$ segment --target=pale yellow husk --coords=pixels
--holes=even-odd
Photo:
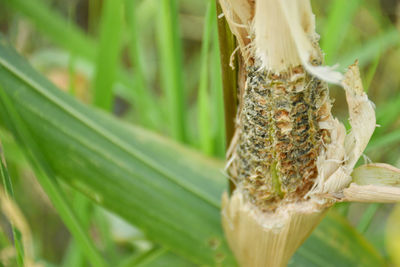
[[[230,198],[225,194],[223,198],[223,206],[222,215],[223,227],[229,244],[231,248],[236,256],[240,266],[258,267],[273,266],[285,266],[288,261],[293,254],[309,235],[318,224],[323,217],[325,209],[313,201],[283,206],[273,213],[263,213],[250,203],[245,200],[240,190],[236,190]]]

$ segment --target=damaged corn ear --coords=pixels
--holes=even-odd
[[[302,66],[290,67],[284,72],[274,74],[255,64],[248,67],[246,85],[243,97],[243,103],[237,127],[239,137],[231,168],[235,182],[243,189],[255,205],[265,210],[274,210],[281,200],[296,201],[303,198],[306,193],[311,189],[318,173],[316,164],[316,160],[325,143],[330,143],[330,136],[328,130],[319,128],[319,123],[330,116],[328,87],[324,82],[308,74]]]
[[[400,200],[400,190],[391,186],[359,185],[352,182],[351,174],[355,164],[368,143],[376,124],[373,106],[362,89],[357,63],[351,65],[344,76],[323,64],[322,55],[319,45],[309,0],[220,0],[223,11],[233,33],[237,38],[240,50],[239,82],[240,99],[236,123],[236,130],[227,154],[227,172],[236,187],[230,197],[223,195],[222,216],[223,226],[228,242],[241,266],[285,266],[295,251],[309,235],[323,217],[327,209],[338,201],[373,201],[392,202]],[[327,82],[339,84],[345,89],[349,107],[351,130],[346,136],[345,127],[332,115]]]

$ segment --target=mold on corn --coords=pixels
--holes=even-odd
[[[276,203],[282,200],[296,201],[302,198],[312,186],[314,180],[317,176],[316,160],[323,145],[329,138],[327,130],[319,128],[319,122],[328,115],[329,109],[322,108],[329,99],[327,84],[307,73],[302,66],[293,67],[286,72],[276,74],[269,72],[255,64],[247,68],[247,77],[245,89],[243,95],[243,102],[238,121],[239,136],[232,168],[236,174],[231,176],[237,184],[244,188],[250,200],[263,209],[273,209]]]

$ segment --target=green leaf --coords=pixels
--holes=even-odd
[[[69,22],[64,18],[57,11],[50,8],[41,0],[14,0],[10,1],[6,0],[0,0],[0,2],[14,9],[24,15],[31,23],[35,25],[38,31],[44,34],[55,43],[77,57],[83,58],[87,60],[95,66],[99,48],[95,40],[86,35],[79,27]],[[140,91],[135,90],[135,79],[130,76],[119,64],[115,77],[123,86],[113,87],[115,93],[132,101],[133,105],[137,108],[142,106],[141,104],[144,100],[150,106],[156,106],[156,101],[147,94],[141,94]],[[159,122],[161,121],[157,114],[152,113],[148,115],[152,117],[154,121]],[[95,1],[89,1],[94,4]],[[139,112],[145,112],[143,109]]]
[[[219,263],[223,266],[235,266],[235,262],[226,244],[220,224],[220,197],[226,186],[226,180],[222,174],[223,162],[209,159],[169,140],[136,127],[131,127],[104,113],[85,106],[59,90],[36,72],[20,57],[0,39],[0,80],[5,93],[27,126],[32,139],[39,145],[44,157],[57,176],[85,194],[95,201],[143,230],[149,239],[160,244],[182,257],[197,264],[214,266]],[[350,226],[344,218],[336,214],[330,213],[293,258],[297,266],[353,266],[359,262],[379,266],[383,266],[383,261],[373,247]],[[1,112],[1,119],[5,119],[5,113]]]
[[[235,130],[235,120],[237,113],[237,103],[238,105],[237,92],[237,65],[236,63],[236,69],[231,68],[231,58],[234,53],[236,47],[235,38],[231,32],[225,17],[218,19],[218,27],[219,45],[221,60],[220,59],[221,64],[222,82],[223,88],[224,110],[227,146],[228,146],[234,134]],[[222,14],[222,9],[217,2],[217,14]]]
[[[201,60],[200,75],[198,91],[197,106],[198,130],[200,142],[200,147],[203,152],[208,155],[212,155],[214,150],[214,146],[212,138],[211,125],[210,121],[211,117],[210,110],[211,102],[209,98],[210,95],[208,90],[209,86],[209,66],[208,68],[209,55],[210,39],[213,26],[214,23],[215,9],[212,4],[212,1],[208,1],[207,6],[205,18],[205,22],[203,32],[202,44],[201,51]]]
[[[221,59],[219,43],[218,35],[217,20],[217,15],[214,11],[214,23],[212,37],[212,42],[213,44],[211,58],[211,78],[212,86],[211,84],[212,93],[211,97],[213,104],[213,114],[215,129],[215,145],[216,149],[215,154],[222,158],[225,158],[226,144],[225,128],[224,115],[224,104],[223,93],[221,65]],[[216,10],[216,3],[213,3],[212,8]]]
[[[119,62],[120,43],[122,35],[123,17],[123,0],[105,0],[104,5],[101,22],[99,47],[97,57],[96,71],[93,82],[93,101],[96,106],[109,111],[113,108],[113,97],[112,90],[115,79],[117,69]]]
[[[383,259],[372,245],[350,225],[344,217],[332,210],[328,214],[310,237],[296,253],[290,262],[288,266],[305,267],[315,267],[313,266],[334,267],[338,266],[345,267],[360,266],[367,267],[386,266]]]
[[[123,262],[119,267],[129,267],[133,266],[142,267],[160,267],[167,266],[182,267],[186,267],[195,266],[194,264],[189,262],[184,259],[177,256],[164,248],[155,248],[151,250],[138,256],[134,256],[130,259]]]
[[[134,72],[134,76],[137,82],[136,83],[135,90],[140,101],[136,102],[140,105],[136,108],[141,112],[140,120],[141,124],[145,126],[149,125],[153,128],[157,128],[156,126],[158,122],[156,120],[159,115],[159,109],[155,109],[153,104],[150,100],[155,98],[150,90],[149,86],[146,80],[145,71],[145,66],[141,56],[143,52],[140,45],[139,29],[138,24],[138,0],[126,0],[125,3],[126,9],[125,15],[126,15],[129,37],[129,54],[131,62],[133,66]]]
[[[58,44],[66,48],[74,54],[81,56],[87,59],[94,60],[96,57],[97,49],[97,45],[94,40],[90,38],[74,24],[70,23],[58,13],[50,10],[42,1],[36,0],[29,1],[21,0],[14,0],[10,1],[6,0],[0,0],[1,3],[11,7],[20,12],[30,19],[39,31],[44,33]]]
[[[185,124],[185,97],[183,77],[184,70],[182,64],[182,48],[179,30],[178,21],[179,14],[178,9],[178,0],[161,0],[160,3],[159,13],[158,34],[159,49],[161,64],[162,85],[161,83],[166,103],[166,110],[170,127],[171,136],[175,139],[182,142],[187,142],[187,136]]]
[[[39,182],[67,227],[76,240],[90,262],[95,266],[107,266],[101,255],[99,254],[87,233],[84,230],[74,211],[72,209],[57,181],[51,167],[44,158],[42,153],[37,144],[32,138],[28,129],[20,117],[18,112],[11,103],[11,102],[0,82],[0,107],[4,122],[9,127],[16,137],[20,144],[25,149],[25,153],[34,168],[36,176]]]
[[[179,254],[197,263],[205,263],[213,265],[216,261],[224,261],[228,266],[233,264],[233,259],[224,240],[220,223],[219,203],[221,194],[225,187],[225,181],[219,163],[204,158],[198,154],[156,135],[135,127],[128,127],[112,117],[84,106],[62,92],[37,73],[9,48],[3,45],[5,41],[1,39],[0,56],[0,81],[6,93],[30,130],[30,134],[41,148],[42,153],[58,177],[62,179],[87,195],[93,200],[143,229],[149,238],[172,249]]]
[[[364,66],[375,59],[379,54],[384,52],[389,48],[395,45],[398,45],[400,41],[400,36],[398,30],[395,28],[390,28],[385,32],[369,40],[365,43],[362,43],[359,47],[355,47],[351,52],[345,54],[338,59],[339,65],[340,63],[341,68],[346,68],[350,65],[353,64],[356,59],[359,60],[359,65],[360,67]]]
[[[348,0],[335,0],[331,1],[331,5],[329,9],[327,20],[321,40],[321,47],[325,54],[326,62],[329,64],[336,64],[335,60],[340,47],[343,42],[352,20],[361,2],[360,0],[346,1]]]
[[[5,196],[10,199],[14,200],[14,195],[12,183],[6,164],[3,152],[3,148],[0,144],[0,172],[2,180],[2,183],[5,190]],[[12,224],[11,229],[12,227],[12,233],[14,244],[16,251],[16,257],[17,263],[19,267],[23,267],[24,265],[24,249],[20,230],[14,225]]]

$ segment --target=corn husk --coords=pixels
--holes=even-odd
[[[223,198],[223,211],[222,209],[223,226],[228,242],[231,248],[236,256],[240,266],[252,266],[256,267],[275,266],[285,266],[288,261],[293,254],[309,235],[318,224],[325,214],[325,209],[315,202],[308,202],[283,206],[273,213],[263,213],[253,205],[245,200],[240,190],[236,190],[230,198],[225,194]]]
[[[343,196],[340,197],[340,201],[353,202],[376,203],[394,203],[400,201],[400,188],[388,186],[370,185],[358,185],[353,183],[348,187],[343,190]]]
[[[352,176],[354,182],[359,185],[379,185],[400,187],[400,170],[388,164],[380,163],[372,163],[370,164],[366,164],[361,166],[357,168],[353,171]]]

